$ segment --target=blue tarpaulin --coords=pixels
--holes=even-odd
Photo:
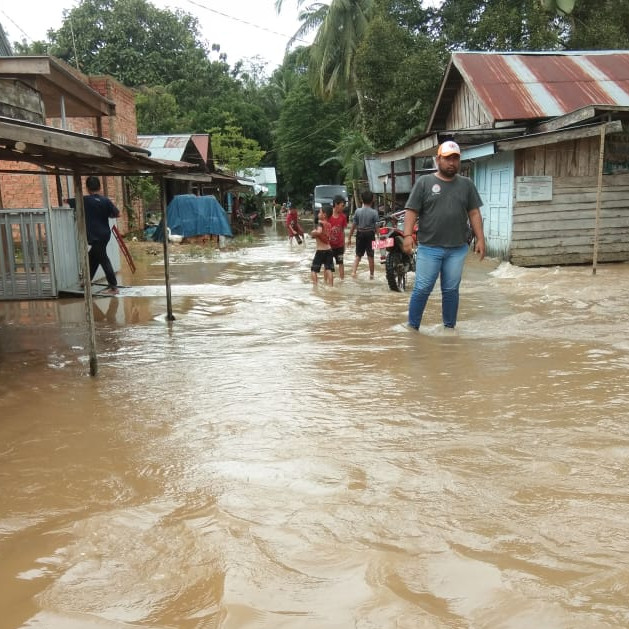
[[[198,196],[192,194],[176,195],[167,206],[167,223],[171,234],[186,237],[205,235],[217,235],[232,236],[228,215],[214,196]],[[161,222],[153,236],[153,241],[163,241],[163,226]]]

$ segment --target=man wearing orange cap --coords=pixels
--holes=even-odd
[[[459,300],[459,290],[465,258],[468,252],[468,224],[472,229],[475,240],[475,252],[483,259],[485,255],[485,243],[480,209],[482,202],[474,183],[468,178],[458,174],[460,167],[460,147],[453,141],[445,141],[439,146],[436,160],[437,172],[418,177],[411,191],[405,207],[404,236],[404,251],[411,253],[413,244],[412,231],[416,221],[418,222],[418,242],[415,283],[409,305],[409,327],[419,329],[426,304],[439,276],[441,285],[443,325],[447,328],[454,328],[457,320]]]

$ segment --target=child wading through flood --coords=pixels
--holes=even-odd
[[[293,237],[298,244],[302,244],[304,233],[303,229],[299,223],[297,209],[293,207],[289,207],[286,217],[286,226],[289,236],[289,242],[292,243]]]
[[[313,285],[318,285],[318,274],[322,265],[324,268],[324,280],[326,284],[333,285],[334,261],[330,240],[331,227],[329,220],[333,211],[330,205],[323,206],[318,215],[318,225],[311,233],[311,237],[316,239],[316,249],[311,268],[311,274]]]

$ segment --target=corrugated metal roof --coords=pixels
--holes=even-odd
[[[178,135],[139,135],[137,145],[150,151],[152,157],[156,159],[180,161],[191,138],[191,134],[180,134]]]
[[[210,136],[206,134],[170,134],[166,135],[138,135],[137,145],[148,150],[153,158],[163,160],[197,162],[213,170],[213,165],[210,153]]]
[[[629,51],[597,51],[571,52],[515,53],[454,52],[443,83],[442,98],[433,114],[430,127],[435,130],[444,120],[445,110],[452,102],[446,95],[453,97],[463,78],[494,121],[527,120],[559,116],[591,104],[629,106]]]
[[[191,138],[192,141],[202,157],[206,162],[210,157],[210,138],[209,134],[193,134]]]

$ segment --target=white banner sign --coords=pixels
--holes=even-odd
[[[548,201],[552,200],[552,176],[520,176],[516,178],[516,201]]]

